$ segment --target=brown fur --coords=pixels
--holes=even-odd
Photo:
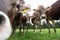
[[[55,34],[56,32],[55,24],[54,20],[56,20],[60,19],[60,0],[56,1],[52,6],[51,4],[51,9],[47,11],[46,11],[45,15],[46,14],[47,19],[46,19],[49,26],[49,21],[52,21],[52,25],[54,29]],[[50,25],[49,27],[49,34],[50,32]]]
[[[16,10],[17,6],[18,5],[17,2],[18,0],[0,0],[0,11],[2,11],[7,14],[11,22],[11,24],[16,14],[17,14],[18,10]],[[21,1],[21,4],[24,4],[23,0],[20,0],[19,3],[20,3],[20,1]],[[22,2],[23,2],[23,3]],[[13,4],[13,5],[12,5]],[[20,4],[19,4],[20,5]]]
[[[26,16],[23,16],[23,13],[18,13],[15,17],[13,23],[13,32],[15,32],[16,28],[19,28],[21,34],[21,30],[23,26],[23,33],[24,31],[27,19]]]
[[[45,9],[43,5],[38,6],[38,7],[37,11],[35,8],[34,11],[32,19],[32,23],[34,24],[34,32],[37,27],[35,26],[38,25],[40,26],[40,33],[41,31],[41,18],[42,20],[41,15],[43,15],[45,13]]]
[[[40,32],[41,30],[40,19],[40,14],[41,16],[40,11],[35,10],[35,12],[33,14],[32,18],[32,22],[34,25],[33,24],[34,28],[34,33],[36,29],[38,28],[35,26],[39,24],[40,26]],[[37,23],[38,21],[39,23]]]

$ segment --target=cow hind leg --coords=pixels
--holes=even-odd
[[[55,23],[52,19],[52,26],[54,30],[55,34],[56,32]]]

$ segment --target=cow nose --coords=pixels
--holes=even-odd
[[[0,26],[4,21],[5,23],[5,17],[2,15],[0,15]]]
[[[19,14],[16,14],[22,16],[24,14],[20,12],[17,13]]]

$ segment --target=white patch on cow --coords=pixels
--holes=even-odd
[[[46,20],[47,19],[42,19],[41,21],[41,25],[44,25],[42,24],[47,23]]]
[[[42,24],[47,23],[46,20],[46,15],[44,14],[43,13],[40,17],[41,21],[41,25],[44,25]],[[45,19],[41,18],[44,17],[45,17]]]
[[[18,10],[18,8],[15,9]]]
[[[28,13],[31,17],[32,16],[34,12],[32,8]]]
[[[50,24],[53,24],[51,23],[53,22],[49,21]]]
[[[17,0],[16,4],[17,3],[18,5],[20,0]]]
[[[28,13],[23,13],[22,11],[23,15],[24,16]]]
[[[30,18],[30,24],[33,25],[34,25],[32,22],[32,18]]]
[[[11,30],[11,26],[10,21],[7,15],[1,11],[0,10],[0,15],[4,16],[6,20],[5,23],[0,26],[0,29],[2,26],[2,29],[0,31],[0,40],[7,40],[9,38],[12,31]]]

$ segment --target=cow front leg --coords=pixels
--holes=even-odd
[[[16,30],[16,26],[12,26],[14,27],[11,29],[13,29],[12,34],[13,36]]]
[[[42,34],[42,28],[41,19],[39,24],[40,30],[40,34]]]
[[[37,25],[34,25],[34,31],[35,33],[37,29]]]
[[[19,28],[19,32],[21,35],[21,31],[22,27],[20,24]]]
[[[50,35],[50,24],[48,19],[46,19],[47,24],[49,33]]]

